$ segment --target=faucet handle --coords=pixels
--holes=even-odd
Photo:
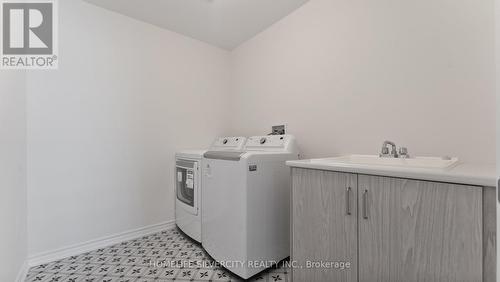
[[[381,151],[381,152],[380,156],[388,155],[389,153],[389,148],[384,146]]]
[[[399,152],[400,157],[407,158],[409,157],[408,150],[406,147],[400,147]]]

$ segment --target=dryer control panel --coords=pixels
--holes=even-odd
[[[210,149],[211,151],[230,150],[239,150],[243,149],[243,147],[246,141],[246,137],[220,137],[215,140]]]

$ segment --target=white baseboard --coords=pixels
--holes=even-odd
[[[164,230],[175,228],[175,220],[170,221],[143,227],[113,235],[100,238],[77,244],[46,252],[30,255],[28,258],[27,266],[31,267],[39,265],[69,257],[112,245],[125,241],[134,239]]]
[[[21,267],[19,271],[15,281],[18,282],[24,282],[26,279],[28,273],[29,267],[27,261],[24,261],[24,262]]]

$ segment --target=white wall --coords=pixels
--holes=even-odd
[[[380,1],[312,0],[290,15],[232,52],[232,91],[234,113],[233,131],[245,135],[260,134],[274,123],[288,122],[290,132],[298,137],[304,157],[320,157],[352,153],[377,154],[383,141],[387,139],[408,147],[412,155],[452,155],[471,162],[495,162],[494,21],[494,0],[477,1],[473,0]]]
[[[0,281],[14,281],[20,270],[26,258],[27,231],[26,220],[26,103],[25,87],[26,77],[24,71],[0,71],[0,190]]]
[[[77,0],[59,1],[59,25],[60,55],[59,70],[50,72],[30,72],[28,77],[28,199],[29,251],[31,255],[133,229],[174,219],[173,159],[175,151],[184,148],[208,147],[216,136],[225,134],[224,120],[227,106],[229,59],[227,52],[165,30],[116,14]]]

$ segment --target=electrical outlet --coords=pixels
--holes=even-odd
[[[286,134],[286,126],[284,125],[274,125],[276,126],[272,126],[272,134],[275,135],[282,135]]]

